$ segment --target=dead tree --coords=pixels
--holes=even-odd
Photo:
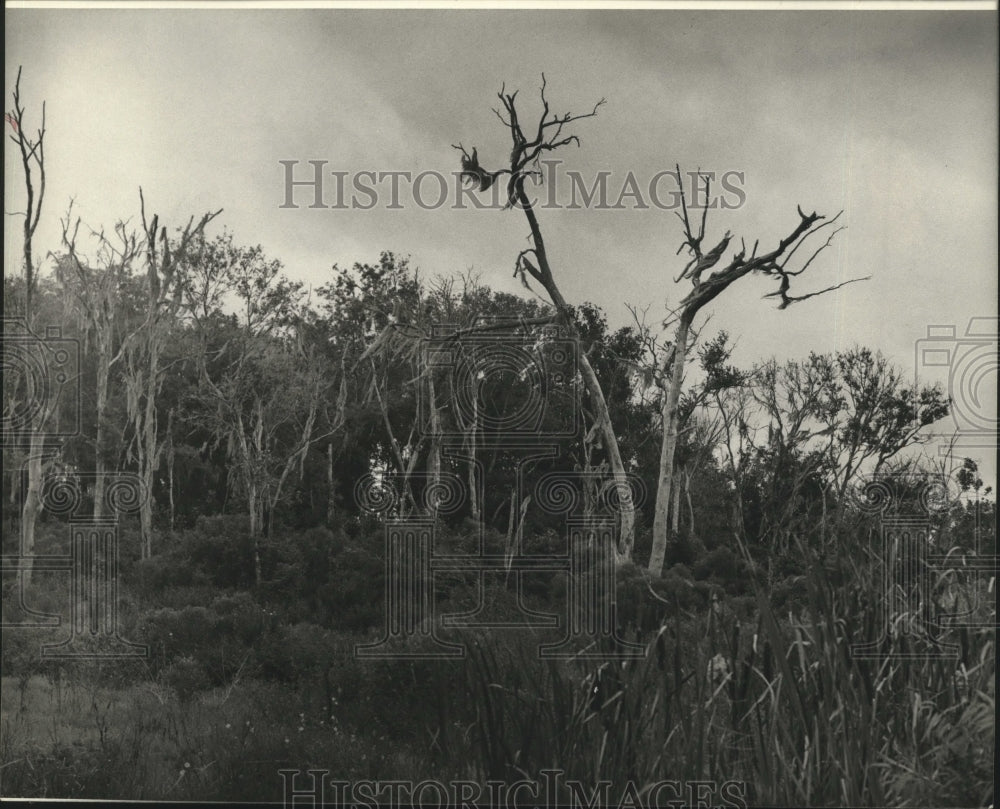
[[[454,147],[462,152],[462,178],[484,192],[502,178],[507,177],[506,208],[517,207],[523,211],[529,227],[532,246],[520,252],[515,261],[514,273],[527,287],[529,278],[541,285],[555,308],[557,322],[569,331],[576,332],[572,310],[559,289],[549,260],[543,235],[533,204],[523,185],[529,177],[538,176],[539,159],[543,154],[580,141],[576,135],[566,133],[566,127],[578,121],[595,116],[605,101],[601,98],[590,111],[582,114],[552,114],[545,94],[546,86],[543,74],[540,92],[542,111],[530,136],[526,134],[516,107],[517,92],[508,94],[503,87],[498,94],[502,107],[493,111],[511,134],[512,148],[507,163],[497,170],[489,171],[480,164],[477,149],[469,154],[461,144]],[[619,493],[621,519],[618,550],[619,561],[630,560],[634,541],[634,508],[623,462],[601,385],[586,355],[578,351],[579,370],[593,407],[596,427],[587,438],[600,437]]]
[[[104,451],[109,382],[111,370],[123,357],[130,337],[126,336],[115,351],[116,322],[121,304],[122,285],[131,277],[133,263],[139,254],[140,246],[136,235],[122,222],[116,223],[114,240],[102,232],[91,232],[98,242],[98,251],[93,263],[81,255],[77,242],[81,222],[78,217],[71,228],[72,204],[62,224],[62,238],[65,254],[57,264],[56,273],[63,288],[68,294],[82,327],[80,331],[93,341],[95,352],[96,379],[95,398],[96,406],[94,510],[93,517],[100,520],[103,515],[106,466]]]
[[[33,239],[38,226],[45,192],[46,179],[44,153],[45,121],[45,102],[42,103],[41,125],[33,139],[25,133],[25,110],[21,103],[20,90],[21,67],[19,67],[13,95],[14,108],[5,114],[5,119],[12,131],[9,137],[18,146],[26,195],[24,211],[18,213],[24,216],[23,231],[23,257],[25,277],[25,322],[29,331],[34,327],[34,294],[38,284],[38,268],[33,251]],[[45,423],[51,409],[47,404],[38,408],[30,426],[31,432],[27,461],[28,477],[22,513],[22,551],[30,556],[33,552],[36,520],[41,510],[41,484],[43,460],[46,451],[45,440]],[[24,571],[23,581],[30,584],[32,572],[30,568]]]
[[[182,305],[184,288],[183,277],[195,246],[199,243],[207,225],[220,214],[221,210],[205,214],[195,223],[193,216],[175,239],[168,238],[167,228],[161,225],[157,215],[147,218],[144,198],[140,187],[141,218],[144,235],[146,282],[146,310],[142,325],[125,343],[125,382],[128,417],[132,424],[135,455],[140,475],[149,494],[140,511],[141,558],[149,558],[152,554],[153,477],[158,466],[163,446],[159,433],[156,403],[167,369],[160,362],[167,343],[168,331]]]
[[[30,327],[33,310],[33,296],[38,284],[38,268],[33,251],[33,238],[38,226],[46,185],[44,153],[45,121],[45,104],[43,100],[41,125],[33,139],[26,134],[24,127],[25,110],[21,103],[20,92],[21,67],[19,67],[13,95],[14,108],[5,114],[6,121],[13,132],[8,136],[17,146],[20,154],[26,195],[23,229],[23,254],[26,286],[25,313],[26,320]]]
[[[791,262],[801,247],[817,233],[836,224],[842,212],[829,219],[816,213],[806,214],[798,207],[799,222],[796,227],[769,252],[758,254],[759,241],[755,243],[748,256],[746,243],[726,262],[722,262],[733,235],[728,230],[716,245],[707,251],[703,247],[708,206],[706,202],[697,231],[693,226],[682,184],[680,197],[682,210],[676,213],[683,226],[683,239],[677,254],[686,249],[690,258],[675,282],[690,280],[692,288],[682,300],[676,314],[676,329],[672,352],[666,358],[663,371],[667,381],[661,405],[663,432],[653,530],[653,546],[648,570],[658,576],[662,571],[669,535],[668,514],[674,475],[674,459],[678,438],[679,404],[685,364],[690,346],[692,324],[698,312],[736,281],[752,273],[760,273],[778,281],[778,289],[764,296],[780,298],[779,309],[867,278],[856,278],[799,296],[790,295],[791,279],[803,274],[843,227],[833,227],[824,243],[818,245],[797,270]],[[710,179],[705,177],[705,201],[709,199]],[[677,165],[678,182],[682,176]],[[714,269],[706,278],[702,274]]]

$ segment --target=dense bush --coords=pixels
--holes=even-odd
[[[169,553],[136,562],[129,575],[124,578],[133,588],[137,594],[146,599],[152,599],[168,588],[201,586],[209,584],[209,577],[201,570],[197,569],[192,561],[184,558],[179,553]]]
[[[160,671],[159,676],[160,681],[174,690],[180,700],[186,702],[192,699],[195,695],[210,686],[209,679],[203,664],[188,656],[183,656],[170,663]]]
[[[143,616],[138,628],[139,638],[150,647],[149,661],[151,670],[156,673],[169,666],[172,661],[185,658],[201,666],[211,684],[225,684],[243,667],[253,659],[253,647],[264,631],[266,618],[264,611],[246,594],[217,597],[210,606],[190,606],[179,609],[167,608],[156,609]]]
[[[617,593],[616,598],[618,625],[623,628],[633,628],[643,635],[656,632],[664,622],[707,603],[704,591],[692,582],[690,574],[683,565],[676,565],[660,577],[652,577],[645,568],[630,564],[616,570]]]
[[[257,650],[260,674],[266,678],[281,682],[298,683],[312,679],[320,678],[335,658],[335,650],[332,633],[316,624],[300,623],[292,625],[284,625],[271,629],[261,637]]]
[[[248,519],[244,516],[219,515],[212,517],[200,517],[193,528],[166,534],[162,544],[162,551],[148,559],[136,561],[129,569],[123,572],[123,578],[144,598],[155,600],[162,591],[172,587],[195,587],[209,585],[215,588],[249,587],[253,579],[252,551]]]
[[[384,562],[371,551],[352,545],[337,556],[329,579],[318,588],[317,597],[320,607],[319,618],[335,628],[350,630],[363,630],[379,625],[383,620],[385,580]]]
[[[710,579],[725,587],[731,592],[741,592],[745,590],[746,578],[747,573],[745,561],[731,548],[727,546],[719,546],[698,559],[692,566],[692,572],[697,579]]]
[[[177,545],[166,553],[188,560],[208,578],[214,586],[222,588],[247,587],[253,582],[253,565],[252,544],[249,528],[249,518],[244,515],[199,516],[194,528],[177,534]]]

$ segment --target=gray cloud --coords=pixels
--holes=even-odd
[[[243,241],[261,243],[296,276],[321,284],[331,264],[373,259],[382,248],[410,254],[426,274],[459,272],[473,265],[497,288],[518,291],[510,269],[527,231],[517,212],[282,210],[281,159],[323,159],[341,170],[453,170],[459,166],[451,142],[477,146],[486,165],[496,165],[510,146],[490,109],[503,80],[533,109],[541,72],[545,72],[554,109],[582,111],[603,95],[609,102],[596,119],[579,123],[582,146],[560,156],[580,172],[651,173],[670,166],[745,171],[746,206],[710,217],[710,233],[776,240],[796,222],[795,206],[843,215],[849,227],[813,274],[815,288],[862,274],[873,279],[779,313],[758,297],[769,289],[757,279],[719,299],[713,324],[740,336],[740,361],[842,348],[857,342],[878,346],[907,368],[928,323],[964,323],[970,316],[997,314],[997,38],[994,15],[988,12],[386,11],[240,11],[7,10],[6,96],[18,64],[24,64],[23,92],[32,110],[44,96],[49,110],[49,196],[38,243],[42,251],[58,248],[58,217],[72,195],[86,219],[96,225],[137,214],[140,183],[152,206],[173,222],[209,208],[226,207],[222,221]],[[542,212],[552,256],[568,298],[598,301],[618,324],[626,321],[625,303],[650,304],[653,316],[681,295],[671,281],[678,271],[676,218],[656,209],[621,213],[591,210]],[[9,211],[16,206],[18,187],[10,170],[5,177]],[[5,249],[16,244],[16,233],[6,228]]]

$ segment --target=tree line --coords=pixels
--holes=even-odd
[[[793,296],[790,286],[818,260],[840,229],[839,219],[797,210],[797,221],[774,246],[735,244],[729,231],[710,247],[706,206],[699,213],[681,196],[679,253],[687,254],[676,281],[689,285],[676,309],[655,327],[636,309],[633,324],[612,328],[599,304],[567,301],[546,248],[542,222],[525,188],[545,154],[579,142],[572,125],[598,114],[602,101],[582,115],[551,113],[543,79],[536,125],[522,125],[516,94],[500,90],[497,116],[512,138],[511,156],[490,172],[460,144],[463,178],[481,192],[504,181],[510,213],[524,217],[530,243],[514,260],[514,273],[535,296],[526,298],[491,289],[475,275],[426,276],[392,252],[347,268],[334,264],[315,288],[286,276],[281,262],[229,232],[208,233],[222,212],[212,211],[169,225],[150,211],[140,188],[137,215],[107,229],[81,221],[70,205],[61,220],[61,243],[41,261],[33,241],[45,192],[44,124],[29,137],[19,75],[7,127],[20,152],[25,193],[23,274],[5,276],[5,331],[22,327],[37,336],[53,323],[81,345],[81,364],[71,394],[51,397],[32,417],[30,442],[8,453],[7,499],[19,504],[23,547],[31,554],[43,476],[53,470],[96,470],[89,506],[96,519],[104,513],[104,473],[125,470],[136,474],[149,494],[139,516],[140,555],[155,555],[172,530],[214,513],[247,512],[253,542],[284,524],[302,527],[366,518],[354,490],[365,476],[395,481],[395,514],[438,513],[444,477],[466,480],[464,501],[446,514],[451,521],[471,518],[517,537],[559,527],[558,521],[524,497],[534,481],[553,473],[581,481],[582,509],[593,513],[602,490],[616,496],[618,560],[646,563],[653,574],[706,548],[736,540],[772,561],[787,551],[791,540],[845,509],[858,479],[914,460],[907,450],[928,440],[922,429],[948,413],[948,400],[938,388],[911,386],[883,355],[865,347],[740,369],[731,363],[732,344],[725,330],[708,336],[698,319],[705,306],[749,273],[773,278],[780,309],[844,285]],[[538,411],[532,427],[555,451],[530,465],[526,480],[514,485],[519,461],[504,439],[527,401]],[[50,442],[45,431],[80,403],[78,434]],[[5,382],[5,411],[14,412],[34,395],[26,380]],[[520,361],[496,353],[496,346],[512,346]],[[459,369],[481,368],[463,381]]]

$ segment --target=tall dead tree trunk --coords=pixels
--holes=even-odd
[[[468,450],[469,454],[468,471],[468,485],[470,501],[470,514],[473,520],[478,521],[480,517],[480,508],[477,485],[477,434],[479,427],[478,394],[473,400],[473,418],[468,434]]]
[[[828,292],[863,278],[856,278],[801,296],[789,296],[791,278],[802,274],[842,228],[834,229],[825,242],[817,247],[798,270],[787,266],[798,249],[813,235],[838,221],[841,212],[829,220],[815,213],[807,215],[798,207],[799,223],[771,252],[758,256],[756,242],[748,258],[746,245],[724,266],[702,280],[702,274],[716,266],[722,259],[732,237],[728,230],[716,246],[707,252],[702,250],[710,190],[710,179],[705,177],[705,204],[698,232],[693,229],[682,184],[680,196],[682,210],[678,215],[682,221],[684,238],[678,252],[686,248],[691,258],[676,281],[689,279],[694,287],[681,302],[672,356],[668,358],[669,381],[662,405],[663,433],[656,504],[654,513],[653,544],[648,570],[655,575],[661,575],[669,539],[668,511],[675,475],[674,464],[679,416],[678,407],[692,324],[699,311],[737,280],[751,273],[758,272],[778,280],[778,289],[764,297],[780,297],[780,310],[793,303]],[[681,183],[681,172],[677,165],[677,179]]]
[[[594,412],[594,417],[619,494],[620,512],[620,527],[618,547],[618,562],[630,561],[634,544],[634,507],[631,500],[631,492],[617,438],[614,432],[607,403],[597,376],[584,351],[578,353],[580,372]],[[561,324],[567,328],[576,330],[570,315],[571,310],[554,280],[545,250],[543,237],[530,201],[523,189],[523,176],[515,180],[515,192],[529,222],[534,246],[533,250],[539,266],[532,264],[524,252],[519,258],[519,265],[545,288],[558,312]]]
[[[62,223],[62,241],[67,255],[57,268],[57,274],[74,305],[84,333],[92,335],[96,354],[95,419],[95,478],[93,516],[99,520],[103,514],[107,466],[103,451],[106,432],[106,414],[111,370],[123,356],[128,339],[124,339],[117,353],[114,345],[121,284],[131,273],[132,264],[138,253],[138,239],[120,222],[114,227],[120,246],[102,233],[94,233],[98,241],[97,266],[90,266],[81,259],[76,243],[81,221],[78,217],[71,231],[70,226],[72,205]]]
[[[129,390],[128,407],[136,444],[139,474],[146,487],[147,495],[140,508],[140,543],[142,558],[150,558],[152,551],[153,512],[155,502],[153,483],[163,447],[158,434],[156,403],[162,384],[164,371],[159,362],[165,345],[165,331],[174,320],[181,306],[183,289],[182,276],[195,243],[203,234],[206,227],[222,210],[204,214],[195,225],[193,216],[176,239],[168,238],[166,227],[160,225],[158,216],[147,219],[143,194],[140,187],[141,214],[146,250],[146,311],[144,323],[127,341],[128,367],[126,384]]]
[[[662,570],[663,560],[665,556],[669,506],[672,489],[676,488],[673,475],[673,469],[678,437],[679,415],[679,403],[690,336],[690,330],[696,310],[691,312],[685,310],[682,314],[676,333],[669,380],[661,408],[663,433],[658,471],[658,489],[654,512],[652,556],[649,569],[658,573]],[[662,547],[659,541],[663,537]]]
[[[442,467],[441,446],[441,438],[442,434],[440,413],[438,408],[435,388],[434,369],[428,369],[426,377],[429,409],[430,444],[427,462],[427,469],[430,480],[429,484],[433,487],[432,491],[437,491],[440,484]],[[430,504],[433,508],[436,514],[436,504]]]
[[[340,385],[334,411],[332,415],[328,406],[325,411],[325,416],[330,435],[342,429],[346,422],[346,407],[348,391],[346,364],[346,352],[341,354],[340,367]],[[336,481],[334,473],[334,467],[335,453],[332,439],[327,446],[327,478],[328,484],[326,517],[328,526],[333,529],[336,513]]]
[[[32,433],[29,447],[28,468],[28,479],[22,513],[22,541],[21,552],[30,557],[34,555],[34,549],[35,523],[41,511],[41,492],[42,462],[45,449],[43,435],[39,429]],[[23,571],[23,580],[25,584],[30,584],[32,579],[32,569],[29,565]]]
[[[149,496],[143,503],[140,513],[140,526],[143,558],[150,558],[152,554],[152,514],[155,500],[153,496],[154,474],[159,464],[158,429],[156,407],[156,398],[160,387],[159,366],[159,357],[161,348],[158,323],[148,342],[149,350],[147,354],[148,368],[146,372],[141,440],[144,445],[143,457],[147,460],[141,470],[141,475]]]
[[[20,92],[21,67],[19,67],[13,93],[14,108],[4,116],[12,131],[11,138],[19,149],[26,198],[24,210],[23,235],[23,258],[25,278],[25,323],[30,333],[35,325],[34,295],[38,285],[37,268],[33,251],[33,239],[38,226],[45,192],[46,179],[44,153],[45,119],[45,104],[43,100],[41,125],[34,139],[27,136],[24,130],[24,108],[21,103]],[[32,419],[28,451],[28,478],[21,516],[21,551],[29,557],[33,555],[35,542],[35,525],[41,510],[40,494],[43,456],[46,452],[45,427],[54,402],[49,401],[36,409],[36,414]],[[33,570],[29,567],[23,571],[23,583],[30,584]]]
[[[604,100],[599,101],[588,114],[551,114],[545,95],[544,74],[540,94],[543,108],[534,137],[530,139],[526,136],[519,120],[515,102],[517,93],[507,94],[502,90],[498,95],[506,114],[497,111],[498,116],[510,132],[513,144],[509,166],[494,172],[488,172],[480,166],[476,149],[470,156],[460,144],[454,148],[462,150],[463,179],[478,185],[480,191],[486,191],[503,176],[507,177],[508,207],[519,206],[526,216],[530,230],[532,247],[521,252],[515,263],[515,273],[526,283],[525,274],[542,285],[556,310],[558,323],[576,334],[572,310],[558,287],[547,255],[543,236],[532,202],[524,188],[525,178],[536,173],[539,157],[544,153],[579,141],[576,135],[563,136],[563,129],[567,124],[595,116]],[[605,397],[598,378],[585,353],[581,351],[578,355],[578,369],[591,402],[596,422],[619,495],[620,525],[617,553],[618,562],[630,561],[634,542],[635,513],[627,476]],[[533,254],[537,265],[529,259]]]
[[[167,462],[168,484],[169,524],[169,528],[172,534],[175,527],[175,503],[174,490],[175,476],[174,472],[175,460],[175,449],[173,437],[174,433],[174,410],[172,407],[168,413],[166,457]]]
[[[102,451],[105,438],[105,426],[104,422],[107,403],[107,388],[109,373],[109,368],[98,360],[97,381],[95,441],[95,470],[94,493],[93,516],[95,520],[102,520],[103,514],[106,467],[105,459]]]
[[[21,159],[26,196],[23,227],[23,256],[26,286],[25,293],[25,321],[31,326],[34,313],[34,294],[38,284],[37,269],[33,252],[33,238],[37,229],[44,197],[46,180],[44,156],[45,114],[45,101],[42,102],[42,122],[34,140],[24,133],[24,110],[20,98],[20,80],[22,70],[19,66],[13,94],[14,108],[4,116],[13,131],[10,137],[18,147]],[[35,186],[36,173],[38,182],[37,190]]]
[[[679,533],[680,515],[681,492],[682,486],[681,476],[679,473],[675,478],[673,485],[671,512],[671,523],[673,535],[676,537]],[[683,473],[683,467],[677,471]]]

